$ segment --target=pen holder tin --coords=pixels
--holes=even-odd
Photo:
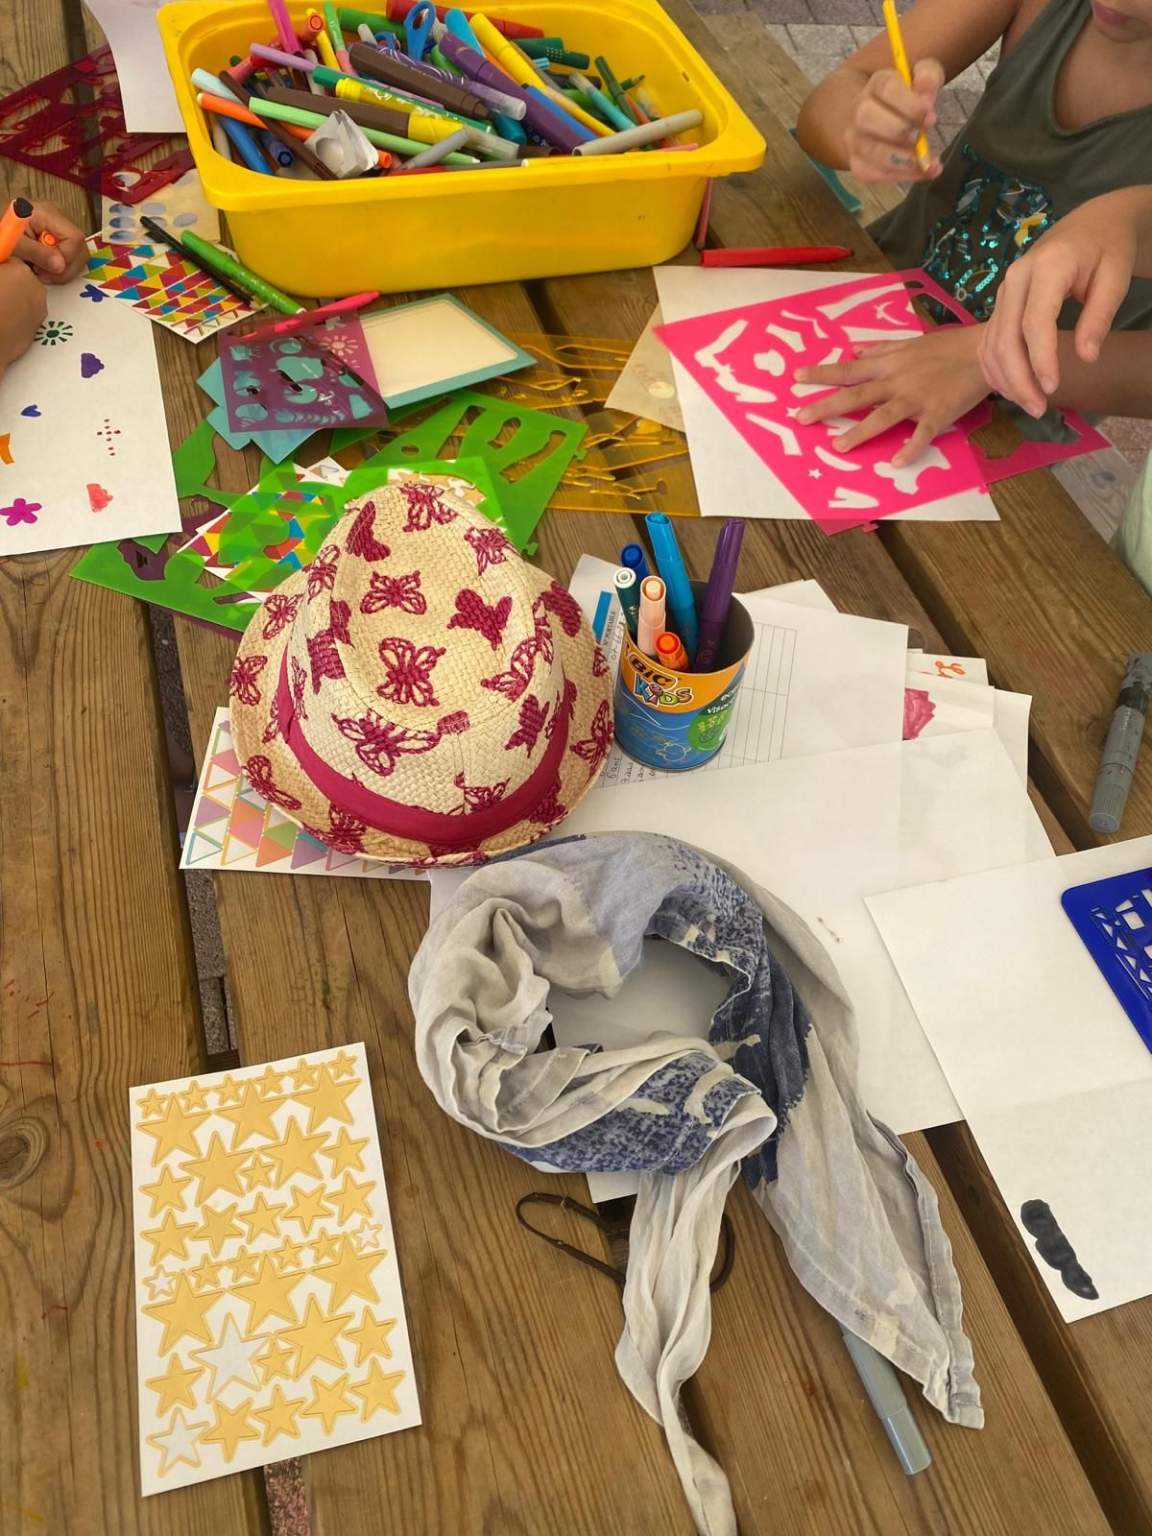
[[[723,747],[744,676],[754,637],[753,621],[738,599],[733,597],[726,629],[717,656],[718,667],[706,673],[669,669],[646,655],[626,636],[622,647],[615,691],[615,741],[623,752],[645,766],[662,770],[685,771],[706,765]],[[705,589],[703,582],[691,583],[699,611]]]

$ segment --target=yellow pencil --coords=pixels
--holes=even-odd
[[[895,0],[882,0],[882,9],[896,69],[907,86],[912,87],[912,78],[895,4]],[[922,169],[927,169],[931,163],[931,154],[925,134],[921,132],[917,138],[915,148],[916,157]]]

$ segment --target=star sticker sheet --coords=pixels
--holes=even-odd
[[[130,1092],[140,1442],[142,1492],[147,1495],[417,1425],[420,1412],[364,1048],[358,1044],[265,1065],[135,1088]]]

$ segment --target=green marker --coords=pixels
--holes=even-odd
[[[639,120],[619,81],[604,56],[598,56],[595,61],[596,67],[601,76],[606,90],[619,111],[625,116],[632,125],[639,125]]]
[[[188,230],[181,230],[181,241],[191,253],[218,274],[230,279],[269,306],[285,314],[297,314],[306,307],[292,299],[253,272],[220,247]]]

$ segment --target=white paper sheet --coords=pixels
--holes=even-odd
[[[184,133],[185,126],[178,107],[157,23],[156,12],[166,0],[85,0],[88,9],[101,26],[114,57],[122,96],[126,127],[130,133]]]
[[[741,517],[809,521],[808,515],[684,369],[674,363],[674,375],[689,442],[689,449],[701,512],[705,516]],[[654,269],[662,311],[668,323],[700,315],[834,285],[866,274],[756,269],[738,270],[664,266]],[[992,497],[981,491],[971,491],[904,512],[884,521],[999,520]]]
[[[980,658],[951,656],[928,653],[921,649],[909,649],[909,663],[916,671],[945,680],[953,680],[989,684],[989,678],[986,660]]]
[[[181,524],[152,327],[141,324],[125,305],[83,298],[84,280],[48,290],[48,318],[29,350],[8,369],[0,383],[0,555],[35,552],[179,530]]]
[[[1148,1189],[1152,1184],[1152,1058],[1060,906],[1061,894],[1070,887],[1152,865],[1152,837],[1054,859],[870,897],[868,905],[1011,1213],[1063,1317],[1070,1321],[1152,1294],[1152,1225],[1146,1218]],[[1025,1200],[1045,1200],[1099,1294],[1096,1300],[1073,1294],[1057,1270],[1040,1258],[1019,1217]]]
[[[900,740],[903,728],[907,627],[854,617],[811,606],[813,594],[805,590],[799,605],[763,592],[741,597],[757,628],[757,637],[723,750],[699,774],[713,774],[736,766]],[[612,590],[613,564],[583,555],[569,584],[602,644],[613,672],[616,668],[624,631],[622,613]],[[601,778],[599,788],[669,777],[634,761],[614,747]]]
[[[927,871],[959,873],[1052,856],[1046,835],[997,737],[987,731],[775,762],[714,775],[688,774],[589,795],[556,834],[628,830],[659,832],[679,837],[732,864],[794,908],[827,943],[857,1012],[860,1041],[860,1077],[866,1105],[900,1134],[960,1119],[960,1111],[863,902],[869,893],[922,883]],[[709,1014],[677,1000],[683,991],[674,979],[648,1022],[687,1033],[707,1031]],[[464,877],[432,874],[432,916],[440,910]],[[934,930],[925,928],[925,944],[936,943]]]

